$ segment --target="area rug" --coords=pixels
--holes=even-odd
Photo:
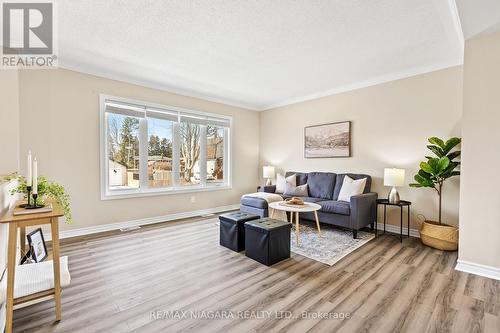
[[[321,232],[323,237],[319,237],[316,227],[305,224],[300,224],[300,233],[299,246],[296,245],[295,228],[291,232],[291,251],[295,253],[326,264],[331,266],[346,256],[362,246],[371,240],[375,238],[374,234],[368,232],[358,231],[358,238],[353,240],[352,231],[342,229],[327,225],[321,225]]]

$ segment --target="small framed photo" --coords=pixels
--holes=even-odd
[[[304,158],[323,158],[346,157],[351,157],[351,121],[344,121],[342,122],[330,123],[305,127],[304,132]]]
[[[44,260],[47,256],[47,250],[45,242],[41,228],[38,228],[27,235],[27,238],[30,250],[31,257],[34,262],[40,262]]]

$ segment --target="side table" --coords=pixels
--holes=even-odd
[[[402,242],[403,238],[403,209],[406,205],[407,209],[407,236],[409,239],[410,235],[410,210],[411,202],[409,201],[402,200],[398,203],[390,203],[388,199],[377,199],[377,205],[383,205],[384,207],[384,234],[386,230],[387,207],[388,206],[395,206],[400,208],[400,242]]]

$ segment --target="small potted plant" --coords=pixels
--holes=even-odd
[[[72,214],[70,204],[70,199],[63,186],[55,182],[49,182],[45,176],[39,176],[38,179],[38,194],[37,203],[42,204],[44,199],[45,200],[50,198],[54,200],[58,203],[62,210],[64,214],[67,224],[71,224],[73,220],[72,219]],[[27,182],[26,178],[15,173],[5,178],[5,180],[10,180],[17,179],[17,186],[10,191],[12,195],[18,193],[22,194],[26,199],[28,194],[27,187]]]
[[[424,187],[433,188],[438,195],[439,204],[438,206],[438,222],[425,219],[422,224],[420,231],[421,240],[424,244],[441,250],[456,251],[458,248],[458,228],[454,226],[448,225],[442,223],[442,193],[444,182],[449,178],[460,175],[460,171],[457,170],[461,163],[455,159],[460,157],[461,151],[454,148],[461,143],[461,138],[455,137],[451,138],[445,142],[441,139],[436,137],[432,137],[428,139],[430,145],[426,146],[436,156],[426,156],[427,162],[420,162],[420,169],[414,177],[416,183],[409,184],[412,187]]]

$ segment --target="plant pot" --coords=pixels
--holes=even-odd
[[[458,248],[458,229],[457,227],[444,224],[440,224],[434,221],[425,220],[422,224],[420,230],[420,235],[422,243],[426,245],[440,250],[451,251],[456,251]]]

